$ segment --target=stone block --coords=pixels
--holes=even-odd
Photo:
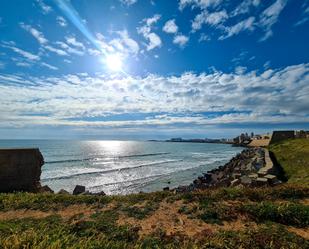
[[[76,185],[73,191],[73,195],[78,195],[84,193],[86,190],[85,186],[77,185]]]
[[[40,182],[41,168],[44,163],[43,157],[39,149],[35,148],[26,148],[22,149],[0,149],[0,192],[26,191],[31,192],[35,192],[39,191],[40,187]]]

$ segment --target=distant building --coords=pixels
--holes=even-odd
[[[254,140],[258,140],[262,139],[262,136],[260,135],[255,135],[251,138]]]
[[[289,139],[293,139],[295,138],[295,134],[294,130],[287,130],[285,131],[274,131],[272,135],[272,137],[270,143],[270,144],[278,142],[284,140]]]

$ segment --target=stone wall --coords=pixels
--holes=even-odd
[[[35,192],[40,188],[40,182],[41,168],[44,163],[43,157],[39,149],[0,149],[0,192],[26,191]]]
[[[270,143],[271,144],[272,144],[288,139],[293,139],[295,138],[295,134],[294,130],[288,130],[286,131],[273,131],[272,137]]]

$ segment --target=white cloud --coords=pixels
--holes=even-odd
[[[41,32],[29,25],[23,24],[25,23],[20,23],[20,25],[23,29],[27,31],[41,44],[46,44],[48,41],[44,36],[42,32]]]
[[[131,77],[117,78],[104,75],[89,76],[85,74],[67,75],[56,77],[32,77],[0,74],[0,105],[1,127],[5,127],[33,125],[54,125],[108,127],[139,127],[153,125],[166,126],[178,124],[183,124],[189,127],[196,125],[230,124],[241,123],[284,123],[309,122],[308,112],[309,76],[309,64],[299,64],[276,70],[268,69],[261,73],[254,71],[248,71],[244,68],[237,68],[236,73],[225,73],[217,71],[207,74],[184,73],[179,76],[171,76],[149,75],[145,77]],[[163,118],[152,115],[147,119],[116,121],[84,121],[84,117],[97,117],[117,114],[140,113],[167,113]],[[238,112],[211,117],[204,117],[198,114],[202,112],[228,112],[232,110]],[[26,116],[32,114],[48,113],[48,117],[36,116]],[[40,104],[36,104],[39,98]]]
[[[219,37],[220,40],[222,40],[238,34],[243,31],[247,30],[252,31],[254,30],[254,25],[255,17],[250,17],[246,19],[245,19],[234,25],[229,27],[224,27],[224,30],[226,34]]]
[[[23,24],[25,23],[20,23],[20,26],[27,31],[34,37],[35,37],[40,44],[42,49],[45,50],[55,53],[60,56],[68,56],[68,53],[74,53],[79,55],[83,55],[85,53],[82,51],[80,51],[74,48],[70,48],[67,44],[63,45],[65,43],[57,44],[59,45],[67,50],[67,52],[62,49],[56,48],[50,45],[49,41],[44,37],[43,33],[29,25]],[[83,44],[77,41],[76,41],[75,37],[66,37],[66,41],[70,44],[78,48],[79,49],[84,50],[85,48]]]
[[[19,61],[15,63],[17,64],[16,65],[20,67],[24,67],[29,68],[33,65],[32,64],[25,62]]]
[[[124,52],[127,53],[137,54],[139,51],[139,46],[137,42],[134,39],[130,38],[130,37],[127,30],[121,30],[123,31],[118,31],[115,33],[119,34],[120,38],[121,39],[115,39],[121,44],[122,44]]]
[[[260,41],[264,41],[271,37],[273,33],[272,31],[272,27],[278,20],[280,14],[286,5],[287,4],[287,0],[276,0],[273,4],[263,11],[260,17],[259,25],[265,30],[265,35],[262,37]]]
[[[96,34],[97,41],[98,45],[99,43],[100,49],[88,48],[88,52],[90,55],[97,56],[101,55],[105,53],[109,54],[116,53],[123,58],[127,58],[130,54],[134,56],[138,54],[140,49],[138,44],[135,40],[131,38],[127,30],[125,28],[124,30],[118,31],[112,31],[109,33],[115,34],[111,40],[107,40],[106,37],[99,33]]]
[[[122,3],[128,5],[128,6],[131,5],[135,4],[137,1],[138,0],[120,0]]]
[[[175,19],[170,19],[172,20],[168,20],[165,24],[163,28],[163,31],[167,33],[177,33],[178,31],[178,27],[175,22]]]
[[[52,70],[58,70],[58,68],[47,63],[43,62],[42,61],[41,65]]]
[[[61,16],[57,16],[56,20],[58,24],[62,27],[66,27],[67,25],[67,21]]]
[[[222,1],[223,0],[180,0],[179,2],[179,6],[180,10],[181,10],[188,6],[192,6],[192,8],[193,8],[197,7],[201,9],[205,9],[211,7],[215,7],[219,5]]]
[[[231,16],[235,16],[248,13],[252,7],[256,7],[260,5],[260,0],[244,0],[231,12]]]
[[[304,1],[304,2],[301,7],[303,10],[303,12],[301,16],[301,17],[302,18],[293,25],[297,26],[301,25],[305,23],[309,20],[309,1],[308,0]]]
[[[72,36],[68,37],[65,37],[67,43],[83,50],[85,49],[85,48],[84,44],[76,40],[76,38]]]
[[[148,41],[147,48],[148,51],[161,46],[162,44],[161,38],[155,33],[151,31],[152,27],[152,25],[156,23],[160,18],[161,16],[157,14],[153,16],[153,17],[145,19],[142,21],[146,24],[136,29],[138,33],[143,35],[145,39],[149,40]]]
[[[64,50],[68,53],[71,54],[75,54],[81,56],[82,56],[86,53],[84,51],[77,48],[74,48],[70,46],[64,42],[60,41],[57,41],[56,44],[58,45]]]
[[[36,0],[36,1],[42,10],[43,14],[47,14],[52,11],[52,9],[49,5],[45,4],[43,0]]]
[[[186,36],[182,35],[176,35],[173,40],[173,43],[179,45],[180,47],[184,47],[187,43],[189,40],[190,39]]]
[[[199,42],[207,41],[210,41],[211,40],[210,36],[204,33],[203,33],[200,35]]]
[[[209,12],[205,10],[196,16],[192,23],[192,27],[193,31],[195,31],[201,29],[203,24],[208,24],[215,27],[223,22],[228,19],[228,15],[226,11],[224,10],[216,12],[209,13]]]
[[[30,61],[38,61],[40,60],[40,56],[33,54],[27,51],[21,49],[15,46],[11,45],[2,45],[3,47],[8,48],[12,50],[16,53],[22,56]]]
[[[68,54],[67,52],[61,49],[55,48],[49,45],[44,46],[45,49],[49,51],[53,52],[61,56],[67,56]]]

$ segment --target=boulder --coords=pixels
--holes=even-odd
[[[276,176],[271,174],[268,174],[263,177],[266,178],[270,184],[272,184],[276,182],[277,178]]]
[[[240,183],[240,179],[235,179],[231,181],[231,185],[229,186],[233,187],[239,184]]]
[[[165,187],[164,186],[163,191],[169,191],[169,187]]]
[[[268,184],[268,179],[267,179],[263,177],[258,177],[255,181],[255,185],[258,186],[264,186]]]
[[[35,148],[26,148],[24,149],[0,149],[0,192],[26,191],[29,192],[38,192],[40,188],[40,182],[41,168],[44,163],[44,159],[39,149]]]
[[[76,185],[73,191],[73,195],[78,195],[84,193],[86,190],[85,186],[80,185]]]
[[[40,187],[38,191],[40,193],[54,193],[54,191],[47,185],[43,185],[45,186]]]
[[[249,178],[249,177],[245,175],[240,178],[241,184],[246,185],[250,185],[252,182],[251,178]]]
[[[67,191],[63,189],[62,189],[57,193],[60,194],[65,194],[69,195],[70,193]]]
[[[101,191],[97,193],[94,194],[100,196],[105,196],[107,194],[103,191]],[[143,193],[142,190],[141,192]]]

